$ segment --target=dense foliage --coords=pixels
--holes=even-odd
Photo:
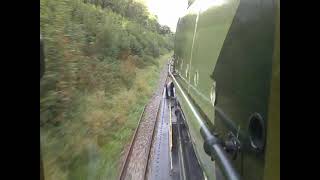
[[[173,35],[168,27],[159,25],[156,18],[152,18],[143,5],[131,0],[40,0],[40,29],[44,42],[46,61],[46,72],[40,84],[40,125],[45,174],[47,179],[106,179],[111,179],[115,177],[121,151],[131,135],[143,106],[146,102],[156,81],[160,56],[169,53],[173,47]]]
[[[157,64],[156,58],[172,49],[172,36],[170,32],[163,35],[161,34],[164,28],[159,25],[155,19],[150,19],[144,6],[133,1],[119,0],[90,1],[94,4],[100,3],[101,6],[89,4],[74,0],[70,1],[64,0],[41,0],[41,9],[40,30],[44,38],[47,67],[46,75],[43,81],[41,94],[42,100],[41,104],[42,118],[42,123],[50,121],[59,122],[60,110],[68,106],[72,99],[75,90],[88,91],[96,89],[104,89],[106,93],[114,91],[121,86],[130,87],[134,74],[131,72],[135,67],[142,68],[148,65]],[[146,25],[142,24],[147,21]]]

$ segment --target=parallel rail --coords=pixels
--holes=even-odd
[[[129,151],[126,153],[124,162],[122,165],[119,177],[118,179],[120,180],[124,180],[124,179],[126,176],[128,166],[133,149],[134,143],[135,145],[138,130],[140,127],[143,116],[147,105],[145,105],[139,119],[138,125],[131,140]],[[149,163],[150,153],[151,148],[153,140],[155,130],[157,122],[157,120],[159,116],[159,112],[162,102],[161,100],[156,113],[156,119],[154,123],[152,131],[152,135],[150,141],[147,146],[148,158],[145,165],[144,164],[144,169],[143,173],[144,175],[144,179],[146,179],[148,163]]]
[[[154,126],[152,130],[151,142],[150,143],[148,147],[148,159],[144,168],[144,179],[146,179],[147,175],[147,169],[149,164],[149,160],[151,155],[151,149],[154,137],[156,125],[157,125],[157,121],[159,118],[159,116],[160,108],[163,103],[163,101],[160,101],[160,103],[157,111],[156,120],[154,124]]]
[[[125,173],[124,173],[127,168],[129,162],[128,157],[131,155],[134,143],[136,139],[136,135],[138,130],[140,126],[141,120],[144,114],[146,107],[146,106],[145,104],[142,112],[140,115],[140,116],[137,128],[136,128],[133,136],[130,143],[129,152],[128,150],[125,156],[125,160],[123,164],[122,165],[119,178],[117,179],[122,180],[123,180],[125,176]]]

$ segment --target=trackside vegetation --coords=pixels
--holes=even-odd
[[[46,180],[85,179],[116,179],[119,168],[120,158],[136,127],[140,113],[154,90],[159,76],[159,72],[165,61],[170,57],[173,46],[173,34],[167,26],[160,25],[155,17],[149,14],[144,5],[132,0],[81,0],[40,0],[40,29],[44,42],[46,62],[46,72],[40,82],[40,123],[41,149],[45,176]]]

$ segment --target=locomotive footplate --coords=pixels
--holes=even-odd
[[[148,179],[156,180],[160,179],[167,180],[204,179],[202,171],[195,154],[185,123],[178,106],[174,106],[175,99],[171,98],[167,99],[165,94],[162,99],[160,112],[157,121],[152,148],[150,153],[152,154],[149,162],[149,166],[147,174]]]

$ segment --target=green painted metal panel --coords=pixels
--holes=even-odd
[[[203,147],[204,140],[201,136],[200,131],[199,131],[202,125],[203,126],[202,122],[199,122],[192,111],[189,104],[186,101],[186,99],[182,93],[187,94],[187,89],[183,87],[183,86],[179,77],[176,78],[177,81],[176,86],[176,94],[184,114],[187,124],[188,129],[191,136],[192,143],[197,157],[202,168],[204,172],[205,177],[210,180],[214,180],[215,178],[215,165],[211,160],[209,156],[204,152]]]
[[[179,76],[177,77],[177,81],[185,92],[187,92],[189,87],[189,72],[193,42],[194,38],[194,33],[196,26],[197,19],[200,8],[198,5],[199,2],[195,2],[193,5],[188,8],[186,15],[179,19],[175,40],[175,56],[176,58],[174,66],[175,67],[175,71],[179,73]],[[214,165],[208,156],[203,150],[203,140],[200,134],[200,130],[201,124],[194,120],[194,116],[187,105],[184,98],[181,95],[181,91],[178,89],[176,92],[188,124],[189,134],[190,132],[192,142],[198,159],[205,174],[208,179],[215,179]]]
[[[178,23],[177,30],[175,38],[175,54],[176,58],[175,65],[176,70],[186,79],[188,79],[188,71],[190,67],[190,61],[193,38],[196,21],[198,13],[197,7],[195,2],[190,8],[189,6],[188,10],[184,16],[180,18]]]
[[[242,146],[240,160],[242,164],[238,167],[243,177],[249,180],[257,180],[263,178],[263,173],[265,160],[264,151],[260,152],[256,152],[251,145],[248,129],[250,116],[254,113],[259,113],[262,117],[264,125],[267,125],[268,113],[269,95],[274,44],[274,6],[273,1],[267,0],[241,0],[238,8],[220,54],[214,71],[212,76],[216,83],[218,98],[218,102],[217,107],[221,109],[232,121],[233,125],[228,124],[226,120],[220,118],[216,118],[215,125],[224,139],[230,131],[236,135],[239,128],[240,140]]]
[[[175,69],[179,74],[177,80],[179,83],[191,97],[194,100],[195,104],[205,117],[209,121],[213,124],[214,118],[214,110],[210,95],[212,91],[212,84],[207,82],[213,82],[210,77],[224,40],[230,26],[238,4],[239,4],[239,0],[226,0],[222,1],[206,0],[196,1],[189,9],[186,16],[180,18],[177,28],[175,46],[175,55],[176,59],[175,64]],[[203,151],[203,140],[200,134],[200,124],[195,121],[188,107],[185,107],[183,99],[179,98],[182,102],[182,107],[187,119],[190,131],[200,163],[209,179],[215,179],[214,164],[208,155]],[[221,17],[222,19],[215,20],[216,17]],[[213,30],[216,36],[211,36]],[[219,9],[221,6],[223,10]]]
[[[276,21],[275,40],[274,57],[272,75],[270,98],[269,108],[268,117],[269,115],[267,129],[266,159],[264,180],[270,180],[268,179],[276,180],[280,180],[280,1],[278,0],[276,2]]]
[[[200,0],[193,3],[190,7],[187,14],[180,19],[177,28],[175,46],[175,70],[178,74],[176,77],[177,81],[193,101],[194,105],[207,122],[197,122],[183,99],[178,95],[182,107],[186,117],[194,145],[200,162],[210,179],[214,179],[214,174],[209,164],[213,164],[205,154],[202,146],[203,141],[199,133],[201,125],[208,123],[215,126],[215,130],[219,132],[220,138],[225,139],[230,132],[238,136],[241,143],[241,152],[233,162],[245,180],[263,179],[266,159],[265,150],[258,152],[252,147],[248,132],[249,119],[252,114],[257,113],[261,115],[263,124],[267,127],[270,118],[268,113],[272,70],[273,53],[280,47],[274,46],[275,32],[275,0]],[[227,118],[222,118],[215,113],[215,109],[225,114]],[[267,141],[275,142],[270,137],[270,128],[267,132]],[[216,96],[218,104],[214,107]],[[275,146],[269,144],[269,148]]]
[[[196,33],[194,41],[192,57],[191,58],[189,75],[190,79],[190,85],[189,92],[193,99],[195,99],[198,105],[206,115],[209,121],[214,125],[214,110],[213,106],[215,98],[215,83],[211,77],[210,77],[213,71],[223,45],[225,39],[239,4],[239,0],[204,0],[200,2],[201,6],[197,26]]]

